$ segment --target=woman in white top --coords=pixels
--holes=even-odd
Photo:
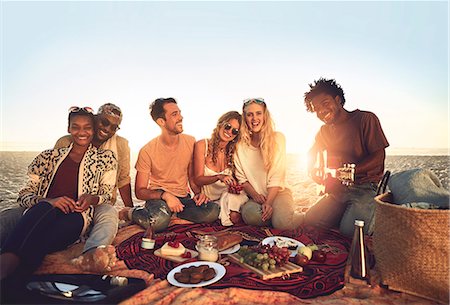
[[[239,131],[241,123],[241,115],[235,111],[231,111],[222,115],[219,119],[210,139],[202,139],[195,143],[194,150],[194,180],[197,185],[201,187],[202,191],[210,200],[218,202],[221,207],[219,217],[223,225],[228,226],[242,222],[240,212],[240,206],[249,199],[245,194],[237,194],[239,187],[234,176],[234,164],[233,159],[236,143],[239,137]]]
[[[242,219],[246,224],[258,226],[267,226],[271,224],[278,229],[292,229],[298,226],[301,216],[294,213],[294,203],[291,191],[285,181],[286,163],[285,138],[283,134],[274,130],[274,124],[263,98],[245,99],[243,106],[243,123],[240,130],[240,139],[238,143],[234,160],[238,182],[242,184],[245,191],[251,199],[241,207]]]

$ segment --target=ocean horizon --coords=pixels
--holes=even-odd
[[[386,150],[386,155],[391,156],[450,156],[450,148],[429,148],[407,147],[388,147]],[[37,149],[17,149],[17,147],[9,149],[2,147],[0,150],[0,152],[8,152],[29,153],[34,152],[37,154],[46,149],[39,150]],[[305,153],[297,152],[287,152],[288,155],[302,155]],[[131,150],[131,155],[137,155],[138,151]]]

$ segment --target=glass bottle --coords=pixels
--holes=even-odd
[[[345,283],[366,284],[370,285],[370,271],[368,261],[367,249],[364,242],[364,234],[363,229],[364,225],[364,221],[360,220],[355,220],[354,233],[352,243],[348,257],[345,270],[344,277]]]
[[[217,237],[210,235],[205,235],[200,237],[199,241],[197,243],[197,249],[199,253],[199,257],[198,255],[199,260],[206,261],[216,262],[219,258],[219,254],[217,246]]]
[[[155,245],[154,233],[155,235],[154,228],[155,221],[152,217],[150,220],[149,218],[149,225],[144,234],[142,238],[141,247],[145,249],[154,249]]]

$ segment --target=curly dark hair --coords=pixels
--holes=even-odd
[[[150,104],[149,108],[152,119],[156,122],[158,118],[163,118],[165,121],[165,114],[164,105],[169,103],[173,103],[177,104],[176,100],[174,98],[168,97],[170,98],[159,98]]]
[[[340,85],[336,83],[336,80],[332,79],[326,79],[321,77],[319,80],[315,80],[313,84],[309,84],[310,90],[309,92],[305,92],[304,97],[304,103],[306,107],[308,112],[314,112],[311,103],[312,99],[318,95],[323,93],[329,95],[333,97],[339,96],[342,107],[345,103],[344,92]]]
[[[235,119],[239,122],[240,126],[242,121],[242,116],[236,111],[231,111],[224,114],[219,118],[216,126],[212,133],[210,141],[210,146],[209,144],[207,155],[212,157],[213,164],[217,162],[217,157],[219,150],[219,146],[220,140],[219,131],[222,126],[230,121],[230,120]],[[234,139],[227,144],[225,151],[226,160],[227,164],[231,169],[234,174],[234,162],[233,158],[236,146],[236,144],[239,139],[239,133]]]

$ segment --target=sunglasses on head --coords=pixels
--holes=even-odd
[[[231,131],[234,136],[238,135],[239,134],[239,130],[236,128],[232,128],[231,124],[227,122],[227,123],[224,124],[224,129],[228,131],[228,130],[232,129]]]
[[[82,112],[91,113],[93,114],[94,112],[92,108],[90,107],[83,107],[73,106],[69,108],[69,113],[77,113],[81,111]]]
[[[120,128],[117,124],[113,124],[107,119],[103,117],[101,117],[100,120],[101,124],[105,127],[107,127],[111,125],[111,129],[114,131],[116,131],[120,129]]]
[[[248,98],[250,99],[245,99],[244,102],[244,107],[247,106],[252,103],[260,104],[264,104],[265,106],[265,102],[263,98]]]

